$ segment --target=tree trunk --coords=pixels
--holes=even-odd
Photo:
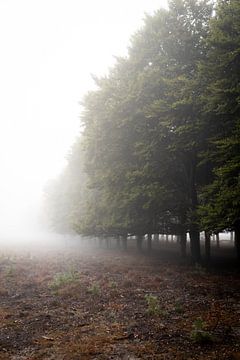
[[[192,212],[190,229],[189,233],[190,237],[190,242],[191,254],[192,258],[195,263],[200,262],[201,258],[200,241],[200,235],[199,228],[197,222],[197,215],[196,211],[198,206],[198,200],[196,184],[196,165],[197,161],[196,154],[192,154],[192,156],[189,175],[190,197],[191,203],[191,214]]]
[[[211,255],[211,237],[209,232],[207,231],[205,231],[205,251],[206,263],[209,264]]]
[[[201,261],[201,257],[200,242],[200,234],[198,228],[199,227],[192,227],[192,228],[189,233],[190,237],[190,241],[191,255],[194,262],[197,263]]]
[[[156,244],[159,240],[159,234],[154,234],[154,242],[156,242]]]
[[[122,236],[122,240],[121,238],[122,242],[122,247],[125,252],[127,249],[127,237],[126,236]]]
[[[167,233],[166,235],[166,242],[168,243],[169,240],[168,235]]]
[[[187,235],[185,231],[182,231],[181,235],[180,236],[180,250],[181,256],[182,258],[186,258],[186,251],[187,239]]]
[[[119,235],[116,239],[116,248],[119,249],[120,249],[120,239]]]
[[[142,236],[137,236],[137,249],[140,253],[142,250],[142,246],[143,240]]]
[[[220,248],[220,244],[219,233],[216,233],[216,242],[217,248]]]
[[[152,249],[152,236],[153,235],[149,234],[147,236],[147,248],[150,253]]]
[[[237,254],[238,260],[240,263],[240,220],[237,220],[234,225],[235,231],[235,246]]]
[[[230,240],[232,244],[234,241],[234,233],[232,230],[230,233]]]

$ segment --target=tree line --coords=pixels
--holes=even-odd
[[[139,247],[145,234],[174,234],[179,237],[182,257],[186,255],[186,233],[190,236],[191,256],[196,263],[201,260],[200,241],[200,230],[205,232],[206,256],[210,257],[210,234],[227,229],[235,232],[235,246],[240,259],[240,2],[236,0],[220,0],[213,2],[206,0],[170,0],[168,9],[160,9],[152,15],[146,15],[142,28],[132,36],[127,56],[117,58],[115,64],[103,78],[94,77],[96,89],[88,93],[82,101],[83,110],[81,118],[83,133],[73,146],[68,158],[68,165],[60,177],[49,185],[46,191],[47,206],[50,222],[59,231],[74,231],[83,235],[126,238],[130,235],[137,236]]]

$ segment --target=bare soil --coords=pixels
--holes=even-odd
[[[187,265],[162,256],[152,256],[114,250],[84,250],[75,248],[56,252],[26,253],[9,252],[0,254],[0,360],[35,360],[46,359],[50,360],[107,359],[203,359],[240,359],[240,310],[239,273],[229,269],[225,271],[207,271],[203,268]],[[153,304],[148,305],[149,299],[153,299]]]

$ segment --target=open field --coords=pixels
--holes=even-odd
[[[67,360],[90,359],[229,359],[240,359],[240,310],[239,273],[230,269],[205,271],[202,267],[195,268],[178,262],[174,258],[170,261],[162,254],[151,256],[136,254],[132,249],[125,253],[119,250],[68,248],[60,248],[56,251],[17,251],[2,250],[0,257],[0,360],[35,360],[46,359]]]

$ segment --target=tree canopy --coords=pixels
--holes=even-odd
[[[213,2],[205,0],[170,0],[168,9],[160,9],[151,16],[147,15],[143,26],[131,39],[128,54],[125,58],[118,58],[106,77],[95,78],[97,89],[88,93],[83,100],[84,109],[81,119],[84,129],[82,137],[73,149],[66,170],[58,182],[52,185],[48,197],[53,206],[55,216],[53,223],[68,223],[69,227],[82,234],[104,236],[122,236],[160,233],[181,235],[182,252],[186,245],[186,231],[190,234],[192,256],[195,262],[201,260],[199,231],[216,232],[225,229],[235,229],[237,250],[239,249],[240,193],[239,181],[240,165],[239,139],[240,125],[239,121],[240,89],[239,85],[240,43],[240,3],[236,0],[218,1],[213,12]]]

